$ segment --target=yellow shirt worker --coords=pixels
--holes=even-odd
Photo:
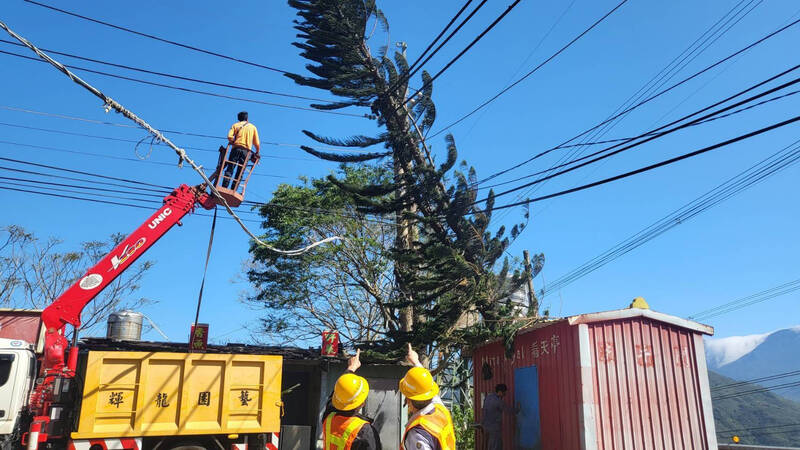
[[[229,143],[232,147],[228,159],[229,163],[225,164],[222,187],[227,188],[231,184],[231,189],[236,190],[244,165],[245,160],[252,147],[255,147],[255,154],[252,159],[256,160],[259,158],[260,146],[260,142],[256,126],[252,124],[248,121],[248,114],[245,110],[237,114],[238,122],[234,123],[228,133],[228,139]],[[234,167],[236,167],[236,175],[232,178]]]

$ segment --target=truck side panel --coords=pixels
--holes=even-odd
[[[263,433],[280,431],[280,394],[282,357],[267,355],[201,354],[139,352],[91,351],[87,358],[78,430],[71,435],[73,439],[117,437]]]

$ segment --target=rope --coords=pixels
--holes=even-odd
[[[289,256],[296,256],[304,253],[317,246],[336,240],[344,239],[339,236],[332,236],[316,242],[302,248],[291,250],[282,250],[268,245],[251,232],[239,217],[234,212],[203,171],[201,166],[197,165],[188,155],[184,149],[180,148],[162,134],[159,130],[155,129],[146,122],[114,100],[73,73],[62,64],[47,55],[26,39],[13,31],[1,20],[0,25],[7,33],[33,51],[41,58],[52,65],[68,77],[74,82],[87,90],[104,102],[104,108],[107,113],[113,109],[146,130],[153,135],[155,140],[163,142],[175,151],[179,158],[178,165],[180,169],[184,162],[188,163],[202,178],[219,204],[220,203],[251,239],[261,246],[273,252]]]
[[[210,258],[215,230],[217,215],[217,208],[214,208],[214,212],[207,251],[207,254],[205,262],[204,271],[199,293],[196,312],[196,316],[194,321],[194,325],[193,329],[196,330],[197,328],[202,300],[207,271],[208,266]],[[194,338],[192,335],[192,341]]]

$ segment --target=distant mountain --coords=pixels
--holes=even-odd
[[[709,369],[739,381],[752,381],[767,387],[796,383],[800,383],[800,326],[765,334],[706,340],[706,352]],[[800,402],[800,385],[776,389],[772,393]],[[767,377],[777,376],[779,377],[767,380],[757,380]],[[780,376],[796,371],[796,375]]]
[[[753,444],[783,446],[797,446],[800,441],[800,403],[776,396],[770,392],[744,393],[753,390],[758,390],[760,386],[747,383],[743,384],[709,370],[709,377],[718,443],[731,443],[734,435],[739,436],[742,444]]]

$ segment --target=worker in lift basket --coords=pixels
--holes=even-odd
[[[360,350],[357,350],[356,355],[349,358],[346,372],[338,378],[323,415],[323,450],[382,450],[379,433],[372,424],[373,420],[360,414],[369,392],[369,386],[366,379],[355,374],[356,370],[361,366],[360,357]]]
[[[228,136],[229,145],[232,146],[228,159],[230,163],[225,164],[224,175],[222,182],[222,187],[227,188],[230,182],[232,190],[236,190],[238,186],[238,181],[244,167],[245,158],[253,146],[255,147],[255,153],[252,158],[256,161],[260,158],[260,142],[257,129],[254,125],[248,122],[248,114],[245,110],[237,114],[238,122],[234,123],[229,131]],[[236,176],[232,179],[231,177],[233,173],[234,167],[236,167]]]
[[[406,402],[411,416],[406,426],[400,448],[402,450],[455,450],[455,434],[451,416],[438,394],[439,388],[429,371],[423,367],[418,356],[409,343],[407,355],[407,361],[413,365],[399,384],[399,389],[406,398]]]

